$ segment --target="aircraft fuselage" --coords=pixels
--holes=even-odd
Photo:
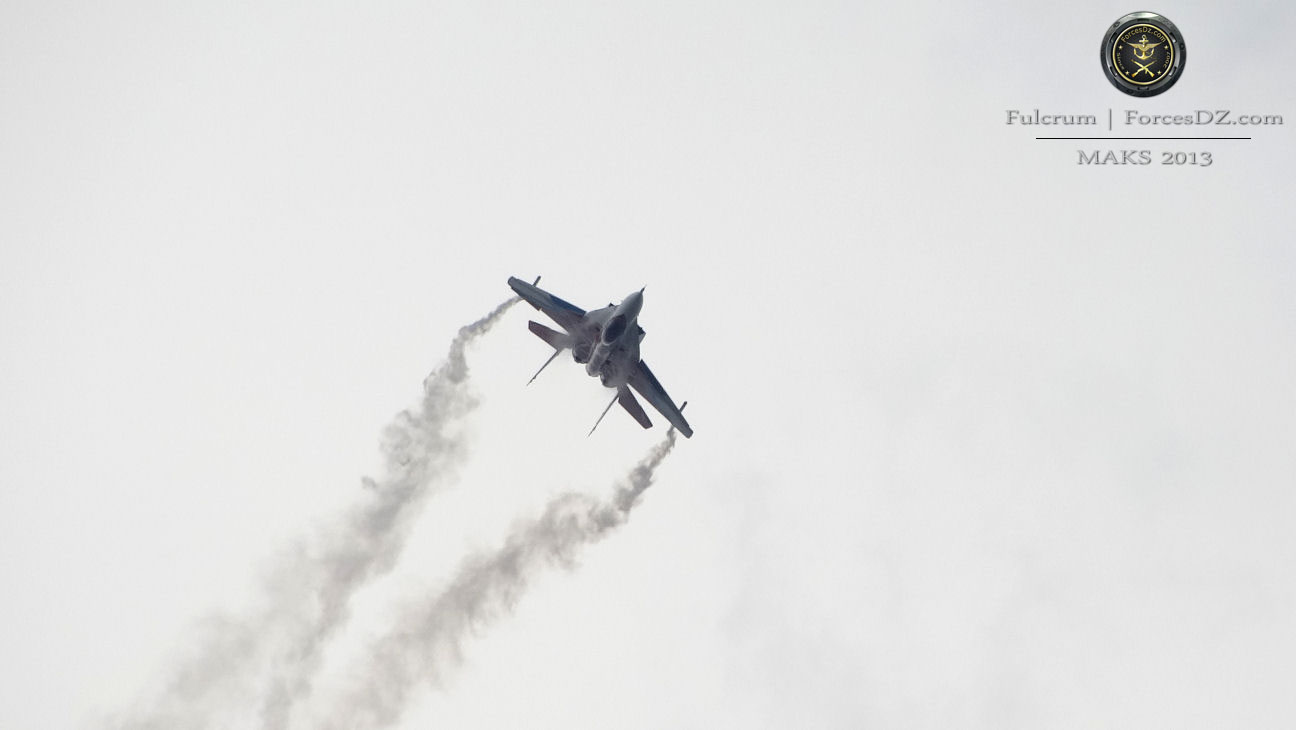
[[[637,323],[637,318],[642,308],[643,300],[642,290],[626,297],[620,304],[589,312],[585,319],[586,330],[582,345],[588,343],[587,347],[573,347],[573,356],[577,362],[584,362],[587,375],[597,376],[605,387],[617,388],[625,384],[640,360],[639,342],[643,334]]]

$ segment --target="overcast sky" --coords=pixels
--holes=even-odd
[[[530,279],[588,309],[645,288],[643,355],[697,431],[666,458],[628,523],[580,551],[575,569],[540,569],[512,610],[480,623],[436,681],[420,682],[396,727],[1275,728],[1296,725],[1296,251],[1295,10],[1289,2],[1171,3],[1153,8],[1178,24],[1190,48],[1182,79],[1153,100],[1123,96],[1101,74],[1097,51],[1105,29],[1133,5],[1005,2],[951,3],[6,3],[0,11],[0,687],[0,728],[90,728],[148,713],[210,627],[244,620],[279,593],[292,557],[326,542],[385,469],[381,435],[401,410],[414,407],[457,332],[508,298],[507,276]],[[607,395],[566,357],[524,387],[548,354],[518,306],[467,350],[468,387],[479,405],[454,423],[461,461],[419,509],[393,568],[358,591],[292,728],[320,727],[364,676],[366,649],[449,586],[466,556],[489,554],[564,491],[604,497],[664,435],[615,412],[587,439]],[[1250,142],[1036,142],[1042,128],[1005,126],[1006,109],[1051,113],[1189,113],[1199,108],[1285,116],[1284,127],[1129,129],[1135,135],[1251,134]],[[1080,167],[1077,147],[1213,153],[1211,167]],[[259,728],[257,681],[212,726]]]

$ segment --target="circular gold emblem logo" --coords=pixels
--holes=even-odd
[[[1126,15],[1114,23],[1105,35],[1101,51],[1104,71],[1115,87],[1128,94],[1139,96],[1152,96],[1166,91],[1177,81],[1184,67],[1186,49],[1181,35],[1174,24],[1162,16],[1147,11]]]

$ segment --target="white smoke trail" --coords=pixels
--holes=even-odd
[[[321,665],[323,645],[348,618],[350,601],[361,586],[390,571],[404,548],[412,523],[429,496],[454,473],[466,454],[462,438],[451,427],[478,405],[466,385],[468,370],[464,350],[474,340],[489,331],[519,298],[513,297],[459,331],[449,349],[446,361],[425,379],[423,397],[417,409],[401,412],[382,434],[386,474],[380,480],[365,479],[366,497],[312,547],[301,547],[270,576],[262,610],[247,618],[218,617],[206,620],[196,650],[181,663],[156,701],[114,724],[124,730],[148,730],[244,726],[254,721],[273,730],[287,727],[294,704],[310,694],[312,680]]]
[[[371,646],[364,664],[351,673],[360,680],[331,710],[319,727],[340,730],[387,728],[397,722],[405,709],[411,692],[420,682],[435,682],[462,660],[461,642],[473,628],[513,608],[534,574],[549,565],[571,566],[580,547],[596,541],[626,521],[640,494],[652,483],[654,472],[676,443],[676,432],[672,429],[617,487],[607,502],[579,494],[565,494],[551,501],[539,518],[516,526],[500,550],[467,558],[448,587],[423,605],[408,611],[395,627]]]

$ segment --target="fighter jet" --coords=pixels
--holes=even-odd
[[[646,430],[652,423],[630,389],[635,391],[666,418],[671,425],[686,437],[691,437],[692,430],[681,414],[686,403],[678,409],[647,365],[639,356],[639,344],[646,332],[636,322],[643,303],[643,289],[632,293],[620,303],[588,312],[537,287],[539,277],[531,284],[511,276],[507,283],[520,297],[555,321],[565,332],[558,332],[534,321],[528,322],[529,330],[554,348],[554,352],[532,378],[530,383],[564,350],[570,350],[575,362],[584,365],[588,375],[598,377],[605,387],[616,389],[617,393],[591,430],[591,434],[614,404],[619,403]]]

